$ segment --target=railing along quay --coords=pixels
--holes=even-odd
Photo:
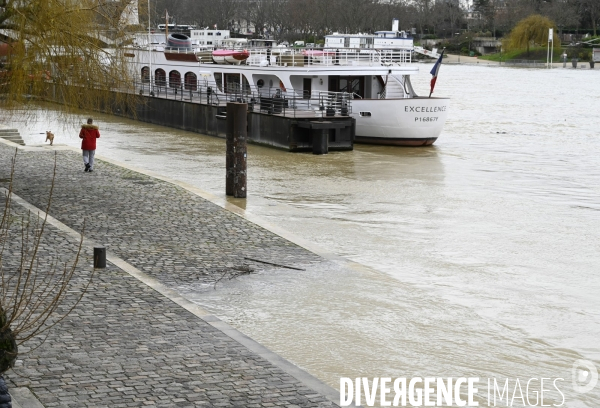
[[[320,118],[338,116],[349,116],[352,112],[352,100],[355,95],[345,92],[313,91],[309,93],[304,91],[299,93],[291,89],[285,92],[278,88],[259,88],[247,85],[242,89],[239,84],[219,89],[216,83],[196,84],[167,84],[164,80],[153,78],[153,83],[147,80],[137,78],[135,82],[135,88],[138,94],[159,98],[224,107],[229,102],[247,103],[249,111],[295,118],[299,117],[304,118],[311,117]]]

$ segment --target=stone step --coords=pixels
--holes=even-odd
[[[19,144],[24,146],[25,144],[18,130],[19,129],[0,129],[0,138]]]
[[[23,140],[16,140],[4,139],[9,141],[20,145],[25,146],[25,144]]]

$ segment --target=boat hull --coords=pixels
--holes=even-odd
[[[410,146],[427,146],[433,144],[440,135],[446,120],[449,106],[449,98],[419,98],[371,100],[352,100],[352,116],[356,118],[356,131],[355,142],[383,145]]]

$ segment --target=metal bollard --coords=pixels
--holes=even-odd
[[[106,268],[106,249],[103,247],[94,247],[94,268]]]

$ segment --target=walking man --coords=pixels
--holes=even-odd
[[[98,126],[93,125],[93,119],[88,117],[87,124],[82,124],[81,130],[79,136],[82,140],[82,144],[81,148],[83,153],[83,160],[85,167],[85,172],[93,172],[94,164],[94,158],[96,147],[96,139],[100,137]]]

